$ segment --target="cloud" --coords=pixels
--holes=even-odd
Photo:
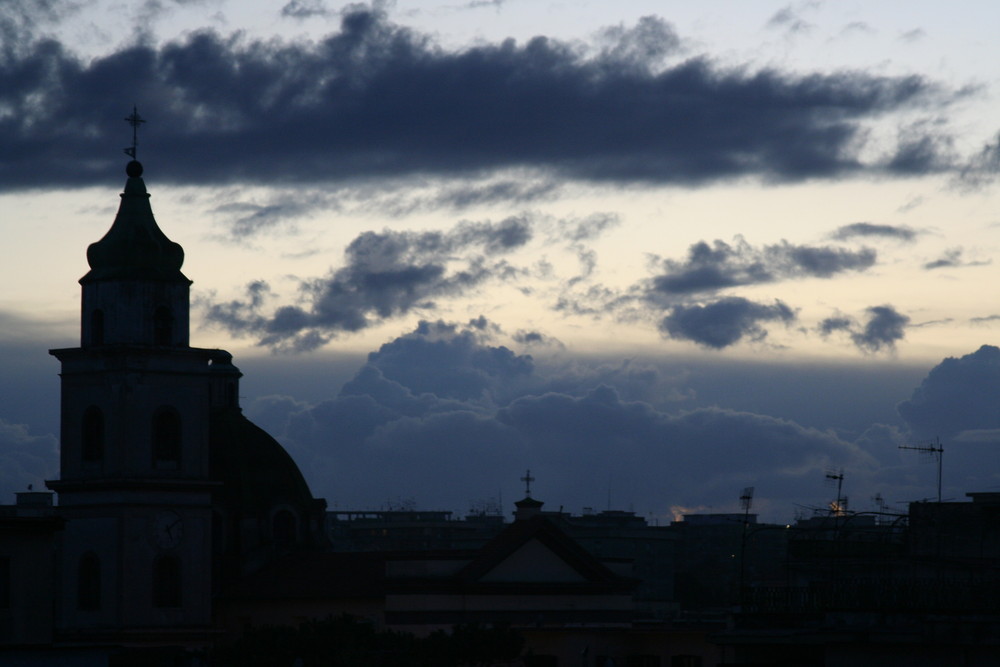
[[[925,30],[921,28],[916,28],[904,32],[899,35],[900,40],[907,43],[915,43],[923,40],[928,36]]]
[[[494,392],[498,385],[508,385],[532,375],[534,364],[530,355],[517,355],[504,346],[485,346],[480,344],[478,329],[459,330],[456,326],[441,321],[433,322],[422,321],[413,333],[397,338],[369,355],[368,363],[378,369],[382,377],[401,384],[416,394],[431,394],[446,399],[476,400]],[[358,392],[356,384],[349,383],[344,390],[350,392]]]
[[[835,332],[844,331],[849,331],[856,326],[856,321],[852,318],[839,315],[823,319],[817,327],[820,334],[825,337]]]
[[[68,19],[80,9],[84,3],[70,0],[35,0],[31,2],[0,2],[0,53],[9,58],[16,58],[20,56],[23,48],[30,44],[44,27],[57,24]]]
[[[392,496],[414,497],[424,507],[447,508],[482,497],[484,490],[509,488],[530,466],[543,499],[575,506],[594,505],[614,483],[616,501],[663,508],[672,503],[714,503],[745,485],[756,484],[772,498],[799,499],[831,465],[866,471],[874,461],[865,451],[829,432],[804,427],[792,421],[744,411],[702,408],[671,413],[628,395],[664,395],[656,370],[628,363],[616,367],[540,366],[529,357],[484,341],[477,326],[462,326],[429,321],[375,351],[336,397],[309,405],[276,395],[260,399],[248,408],[248,414],[278,428],[274,433],[294,452],[318,494],[328,494],[333,507],[342,502],[353,508],[376,507]]]
[[[44,480],[56,478],[58,469],[58,439],[52,435],[39,436],[30,434],[26,426],[18,424],[12,424],[0,419],[0,489],[7,494],[19,491],[26,491],[29,484],[36,490],[45,491]],[[14,499],[8,496],[4,499],[5,503],[12,503]]]
[[[324,0],[289,0],[281,9],[280,13],[282,17],[297,19],[307,19],[315,17],[324,17],[329,16],[333,13],[325,6]]]
[[[606,28],[599,32],[599,38],[604,46],[600,51],[600,61],[626,66],[639,71],[648,71],[651,67],[661,64],[666,57],[681,51],[682,42],[672,26],[661,18],[654,16],[646,16],[639,19],[635,27],[626,27],[622,25]]]
[[[831,235],[832,239],[844,241],[859,237],[867,238],[874,237],[880,237],[899,240],[905,242],[911,242],[916,239],[918,232],[906,226],[896,226],[863,222],[858,222],[838,227]]]
[[[259,344],[276,349],[309,350],[322,346],[338,333],[359,331],[417,308],[433,310],[435,298],[460,295],[490,279],[507,279],[517,274],[517,270],[498,257],[522,246],[532,237],[532,223],[526,216],[511,216],[499,222],[464,222],[447,232],[415,232],[401,231],[365,232],[354,239],[345,250],[346,265],[324,277],[299,282],[300,303],[280,305],[269,315],[261,311],[272,294],[266,282],[256,281],[248,284],[246,298],[219,303],[211,299],[201,302],[207,322],[219,324],[234,334],[257,336]]]
[[[939,437],[947,442],[963,431],[1000,429],[1000,413],[997,409],[997,398],[1000,394],[1000,348],[985,344],[976,351],[958,358],[948,357],[932,369],[914,391],[909,399],[899,403],[897,409],[915,439],[927,439]]]
[[[783,279],[810,277],[815,278],[828,278],[845,271],[863,271],[874,265],[877,257],[876,251],[868,248],[852,250],[827,246],[794,245],[784,241],[778,244],[755,248],[738,236],[732,245],[717,239],[712,245],[702,241],[691,246],[684,262],[667,259],[662,261],[663,274],[653,278],[650,290],[652,296],[664,295],[669,296],[709,293],[731,287],[774,282]]]
[[[706,347],[721,349],[732,345],[744,339],[760,343],[767,335],[767,331],[761,326],[761,322],[780,321],[787,324],[795,320],[796,315],[792,309],[780,301],[770,305],[756,303],[741,297],[729,297],[704,305],[675,305],[659,324],[660,331],[666,337],[683,340],[689,340]]]
[[[943,255],[939,259],[928,262],[923,265],[924,270],[932,270],[942,268],[960,268],[991,265],[991,260],[968,261],[962,261],[963,248],[951,248],[944,251]]]
[[[894,350],[896,342],[904,338],[906,326],[911,326],[909,317],[898,312],[890,305],[868,307],[866,311],[867,319],[863,325],[850,316],[839,314],[822,320],[816,329],[824,338],[838,332],[846,333],[854,345],[864,352],[872,353]]]
[[[513,340],[518,343],[527,347],[551,347],[560,349],[564,349],[565,345],[557,339],[538,331],[533,331],[519,330],[512,335]]]
[[[959,186],[970,188],[979,188],[992,184],[1000,172],[1000,134],[998,134],[993,141],[984,145],[977,154],[971,157],[959,172],[956,181]]]
[[[781,29],[785,30],[790,34],[804,33],[810,31],[814,26],[800,17],[799,12],[789,5],[780,9],[774,13],[768,21],[766,27],[774,29]]]
[[[905,335],[905,328],[910,321],[909,317],[899,313],[890,305],[869,307],[866,311],[868,318],[862,330],[853,332],[851,336],[852,340],[860,349],[871,352],[878,352],[884,349],[893,349],[896,342],[902,339]]]
[[[383,12],[352,7],[344,12],[339,31],[315,42],[265,41],[201,30],[157,47],[141,41],[86,61],[54,40],[34,40],[0,63],[5,112],[0,125],[0,142],[6,147],[0,181],[4,190],[92,185],[120,175],[122,157],[106,150],[125,141],[124,110],[111,90],[128,90],[149,122],[141,129],[139,157],[147,161],[147,176],[162,182],[203,185],[245,182],[277,186],[359,182],[387,176],[477,178],[507,169],[527,170],[544,178],[624,183],[701,184],[750,176],[770,181],[793,181],[913,168],[912,161],[901,165],[865,163],[866,124],[889,114],[942,108],[957,94],[919,76],[893,77],[850,72],[798,75],[770,69],[724,68],[703,56],[665,64],[662,59],[676,49],[672,31],[661,19],[642,19],[635,27],[611,30],[618,42],[592,51],[545,37],[447,51],[425,35],[389,22]],[[73,169],[52,170],[52,163],[73,164]]]

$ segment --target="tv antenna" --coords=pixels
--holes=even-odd
[[[828,472],[825,474],[825,478],[832,481],[836,481],[837,485],[837,496],[835,501],[831,505],[831,509],[835,514],[840,515],[845,513],[847,506],[847,498],[842,495],[842,488],[844,477],[843,468],[838,473]]]
[[[745,524],[749,523],[749,513],[752,506],[754,491],[754,486],[744,488],[744,489],[740,498],[740,508],[744,510],[744,522]]]
[[[937,502],[942,503],[942,474],[943,448],[938,437],[936,437],[934,442],[928,445],[922,446],[914,446],[900,445],[898,449],[904,449],[916,451],[934,456],[937,460],[938,467],[937,476]]]
[[[883,522],[883,518],[886,513],[887,503],[882,494],[879,492],[872,497],[872,500],[875,504],[877,509],[876,520],[880,526]]]

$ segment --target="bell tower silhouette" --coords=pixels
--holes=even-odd
[[[61,433],[60,478],[47,484],[59,494],[60,513],[66,520],[62,544],[57,630],[63,638],[89,641],[133,639],[137,642],[198,641],[211,624],[212,562],[212,491],[215,486],[210,473],[210,418],[213,408],[236,400],[239,375],[226,352],[189,347],[189,291],[191,283],[181,271],[184,250],[161,231],[153,216],[140,162],[135,160],[135,130],[142,119],[132,111],[133,140],[120,207],[110,230],[86,250],[90,270],[82,279],[81,346],[50,351],[61,363]]]

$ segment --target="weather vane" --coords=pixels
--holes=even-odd
[[[138,113],[135,105],[134,105],[132,114],[124,119],[127,122],[133,127],[133,139],[132,146],[124,149],[124,152],[134,160],[136,159],[137,139],[137,133],[139,125],[146,122]]]

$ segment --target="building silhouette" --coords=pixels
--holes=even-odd
[[[189,345],[190,280],[182,273],[184,250],[164,234],[154,219],[140,164],[132,160],[117,216],[107,233],[86,250],[90,270],[82,277],[80,346],[51,350],[61,366],[60,476],[46,483],[52,492],[19,492],[15,505],[0,507],[0,665],[205,665],[212,648],[262,625],[292,626],[344,613],[364,619],[374,627],[423,635],[468,624],[512,626],[525,637],[528,653],[519,664],[554,666],[704,667],[741,664],[789,665],[1000,664],[1000,493],[972,493],[970,502],[912,503],[908,514],[889,518],[837,510],[789,525],[760,524],[752,514],[688,515],[668,526],[651,525],[631,512],[552,513],[527,489],[508,524],[497,513],[479,513],[455,522],[449,513],[410,509],[326,512],[325,501],[313,497],[298,467],[279,443],[243,416],[239,403],[240,372],[227,351]]]

